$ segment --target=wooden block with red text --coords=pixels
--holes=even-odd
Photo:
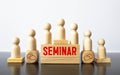
[[[77,44],[73,45],[69,44],[63,44],[65,45],[59,44],[50,44],[48,45],[42,45],[41,48],[41,55],[40,53],[41,57],[41,61],[39,61],[43,64],[79,64],[80,62],[80,52],[79,54],[80,50],[79,45]]]

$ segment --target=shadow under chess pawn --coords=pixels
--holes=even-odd
[[[48,65],[42,64],[41,67],[41,75],[79,75],[79,65],[50,65],[46,64]]]
[[[98,63],[100,64],[96,64],[97,68],[97,75],[106,75],[107,66],[108,67],[112,66],[110,65],[112,64],[104,63]]]
[[[81,64],[81,71],[82,75],[93,75],[94,73],[94,64]]]
[[[26,75],[40,75],[38,74],[39,72],[38,73],[39,69],[39,64],[37,63],[35,64],[26,64]]]
[[[10,75],[21,75],[21,68],[23,64],[14,64],[10,63],[12,64],[8,64],[8,66],[10,70]]]

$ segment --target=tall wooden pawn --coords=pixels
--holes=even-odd
[[[28,42],[28,50],[36,50],[36,41],[35,37],[34,37],[36,33],[35,34],[35,30],[31,29],[28,34],[29,35]]]
[[[10,63],[23,63],[24,62],[24,58],[20,56],[20,48],[19,43],[20,41],[18,37],[17,37],[13,39],[13,46],[11,52],[11,57],[7,59],[7,62]]]
[[[28,43],[28,49],[26,53],[26,57],[25,55],[26,59],[26,63],[37,63],[38,62],[39,54],[38,50],[36,50],[36,39],[34,38],[35,34],[35,30],[31,29],[28,34],[29,34]]]
[[[52,44],[52,35],[50,31],[51,27],[51,24],[49,23],[47,23],[44,28],[43,43],[44,44]]]
[[[98,56],[95,60],[96,63],[110,63],[111,61],[111,59],[107,57],[106,56],[106,48],[104,47],[105,41],[104,39],[99,39],[98,42],[98,46],[99,44],[98,49]]]
[[[66,36],[65,38],[65,30],[64,25],[65,23],[64,19],[62,19],[58,22],[57,27],[56,36],[56,40],[65,40]]]
[[[91,38],[90,38],[92,34],[90,30],[86,30],[84,33],[83,48],[83,50],[92,50],[92,42]]]
[[[78,40],[79,42],[78,37],[78,31],[77,33],[78,25],[74,23],[71,25],[71,28],[70,39],[70,43],[73,44],[78,44]]]
[[[92,50],[92,40],[90,38],[91,34],[92,34],[90,30],[88,30],[84,32],[84,36],[83,45],[82,58],[83,63],[93,63],[94,59],[95,55],[94,57],[94,52]]]

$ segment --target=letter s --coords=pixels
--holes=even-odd
[[[43,50],[43,55],[47,55],[47,47],[44,47]]]

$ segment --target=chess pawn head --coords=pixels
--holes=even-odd
[[[58,25],[63,26],[64,26],[65,22],[64,19],[60,19],[58,22]]]
[[[35,34],[35,30],[31,29],[30,31],[29,29],[28,35],[32,37],[34,37],[36,33]]]
[[[43,44],[51,44],[52,42],[52,35],[50,31],[51,29],[51,24],[49,23],[47,23],[44,28],[44,33],[43,40]]]
[[[75,23],[74,22],[71,26],[71,30],[75,30],[75,32],[78,28],[78,25]]]
[[[92,50],[92,40],[90,38],[92,34],[90,30],[86,30],[84,33],[84,38],[85,36],[83,43],[83,50]]]
[[[105,40],[103,39],[99,39],[98,41],[98,45],[100,45],[104,46],[105,42]]]
[[[99,44],[98,49],[98,58],[106,58],[106,48],[104,47],[105,41],[104,39],[99,39],[98,42],[98,46]]]
[[[20,41],[18,37],[17,37],[13,39],[13,45],[11,53],[11,57],[14,58],[20,58],[20,50],[19,43]]]
[[[87,37],[91,37],[92,34],[90,30],[86,30],[84,33],[84,36]]]
[[[13,39],[13,44],[18,45],[20,41],[21,40],[17,37]]]
[[[50,23],[46,23],[46,26],[45,24],[44,29],[50,31],[51,27],[51,24]]]
[[[78,32],[76,30],[78,29],[78,25],[74,23],[71,25],[71,30],[70,43],[73,44],[78,44]]]

